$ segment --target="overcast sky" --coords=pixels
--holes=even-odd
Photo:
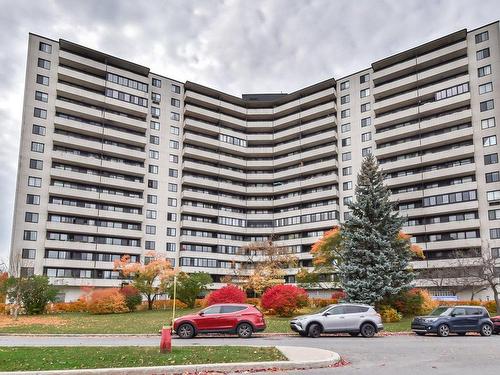
[[[9,251],[18,155],[28,33],[32,32],[55,39],[63,38],[150,67],[152,71],[181,81],[190,80],[237,95],[253,92],[289,92],[331,77],[339,78],[365,68],[378,59],[463,28],[472,29],[500,19],[500,2],[493,0],[408,1],[404,0],[382,1],[293,0],[191,1],[106,1],[0,0],[0,119],[2,127],[0,138],[0,257],[6,260]]]

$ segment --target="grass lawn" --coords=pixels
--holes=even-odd
[[[145,347],[12,347],[0,348],[0,371],[29,371],[98,368],[182,365],[212,363],[257,362],[287,360],[276,348],[221,346],[208,347],[198,346],[196,347],[174,347],[171,353],[161,354],[157,348]]]
[[[156,334],[163,325],[170,324],[172,311],[168,310],[140,311],[132,313],[101,315],[93,315],[86,313],[66,313],[37,316],[20,316],[18,321],[14,321],[8,316],[0,314],[0,333],[60,334],[69,334],[73,333],[88,334]],[[265,332],[290,333],[289,322],[290,318],[281,318],[267,315],[266,320],[268,326]],[[410,331],[411,318],[405,318],[401,321],[396,323],[384,323],[385,330],[391,332]],[[183,309],[177,311],[176,316],[184,315],[198,310]]]

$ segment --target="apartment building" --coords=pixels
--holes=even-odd
[[[458,263],[472,261],[487,250],[499,258],[500,240],[500,173],[498,166],[497,126],[500,61],[499,22],[470,31],[462,30],[373,63],[369,69],[338,79],[329,79],[289,94],[247,94],[239,98],[189,81],[182,83],[151,72],[148,68],[63,40],[55,41],[30,33],[11,256],[12,267],[23,275],[45,274],[61,289],[61,297],[70,300],[78,296],[82,286],[118,286],[122,282],[113,268],[113,261],[125,254],[144,262],[152,249],[186,272],[209,272],[216,284],[239,270],[246,258],[239,250],[246,244],[271,238],[298,256],[300,267],[311,267],[310,247],[325,230],[348,218],[347,202],[351,200],[363,155],[376,154],[402,216],[407,218],[405,229],[423,249],[427,259],[412,264],[420,272],[415,285],[428,287],[437,295],[459,294],[470,297],[470,287],[460,282],[463,278]],[[289,269],[284,281],[294,283],[297,269]],[[483,290],[480,295],[487,299],[489,291]]]

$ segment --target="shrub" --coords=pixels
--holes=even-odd
[[[173,299],[169,299],[167,300],[157,300],[153,302],[153,309],[155,310],[159,310],[171,308],[173,307]],[[184,309],[188,307],[186,304],[181,301],[177,299],[176,300],[176,309]]]
[[[496,304],[494,300],[492,300],[490,301],[484,302],[483,305],[488,311],[489,313],[493,316],[497,315]]]
[[[25,310],[28,315],[43,314],[48,303],[55,300],[57,293],[57,289],[51,285],[49,283],[48,277],[35,275],[26,279],[18,279],[19,287],[20,299]]]
[[[121,287],[120,291],[123,295],[125,299],[125,303],[129,311],[136,311],[138,304],[139,306],[142,302],[142,298],[141,294],[139,290],[133,286],[129,285],[128,285]]]
[[[87,302],[82,298],[81,298],[76,301],[68,302],[60,302],[52,304],[51,308],[51,312],[55,313],[72,312],[86,312],[87,310]]]
[[[331,298],[332,299],[334,299],[338,301],[346,299],[347,296],[345,292],[341,290],[340,291],[336,291],[332,293]]]
[[[382,318],[382,321],[385,323],[398,322],[402,319],[402,315],[395,309],[387,305],[382,305],[380,308],[379,312]]]
[[[261,306],[261,299],[259,298],[247,298],[246,301],[246,303],[253,305],[258,307]]]
[[[101,289],[93,291],[88,298],[88,311],[93,314],[100,314],[121,313],[129,311],[125,302],[125,298],[118,288],[109,288],[107,289]]]
[[[194,307],[199,308],[204,307],[205,299],[203,299],[197,298],[196,300],[195,298],[195,303]],[[187,305],[186,306],[187,308]]]
[[[424,313],[423,308],[424,298],[419,289],[410,289],[412,290],[402,292],[393,299],[391,306],[401,313],[405,316],[421,315]]]
[[[214,304],[225,303],[244,303],[246,299],[246,294],[243,290],[238,287],[234,285],[229,284],[219,289],[213,291],[206,296],[206,305],[209,306]]]
[[[9,314],[10,310],[8,306],[4,303],[0,303],[0,315],[7,314]]]
[[[320,308],[325,307],[332,304],[336,304],[338,303],[338,299],[326,298],[313,298],[309,300],[309,305],[312,307],[316,308]]]
[[[262,296],[261,303],[263,308],[280,316],[291,316],[298,308],[307,306],[308,296],[305,290],[293,285],[276,285],[266,290]]]

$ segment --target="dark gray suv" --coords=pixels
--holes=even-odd
[[[468,332],[477,332],[484,336],[490,336],[493,331],[493,325],[488,312],[484,307],[478,306],[457,306],[455,307],[439,307],[435,309],[427,316],[419,316],[414,318],[411,326],[413,331],[418,335],[422,336],[428,333],[435,333],[439,336],[446,337],[451,333],[456,333],[459,335],[464,335]]]

